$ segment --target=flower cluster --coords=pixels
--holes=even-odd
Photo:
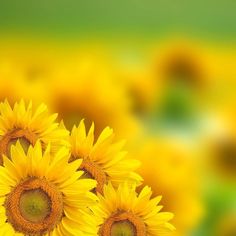
[[[122,236],[155,236],[166,235],[175,229],[169,222],[173,217],[172,213],[161,212],[162,206],[158,205],[161,200],[160,196],[152,198],[152,190],[147,186],[142,186],[138,192],[136,187],[142,185],[142,177],[135,172],[139,166],[139,161],[127,158],[123,150],[124,142],[115,140],[113,130],[107,126],[96,138],[94,134],[94,124],[87,130],[83,120],[69,132],[62,122],[58,123],[56,114],[50,114],[45,105],[41,105],[35,110],[30,102],[27,106],[22,100],[11,107],[7,101],[0,104],[0,201],[0,235],[13,236],[27,235],[70,236],[76,235]]]

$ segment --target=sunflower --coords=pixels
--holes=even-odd
[[[91,234],[87,232],[83,234],[83,230],[88,231],[85,223],[91,219],[86,213],[87,207],[96,201],[96,196],[89,191],[96,186],[95,181],[90,179],[81,179],[83,172],[77,170],[81,163],[81,160],[77,160],[72,163],[67,163],[70,156],[68,148],[61,147],[55,155],[51,156],[50,144],[43,153],[39,140],[34,147],[30,146],[26,155],[24,148],[18,142],[11,147],[11,160],[4,155],[3,158],[3,166],[0,167],[0,200],[1,204],[0,209],[1,214],[0,221],[0,234],[3,235],[60,235],[93,235],[96,230],[96,225],[90,230]]]
[[[226,117],[218,117],[219,119],[218,123],[212,129],[209,133],[202,138],[202,142],[205,148],[205,157],[202,161],[204,166],[208,169],[209,173],[213,174],[216,178],[216,176],[220,177],[220,180],[234,182],[236,179],[236,135],[235,116],[231,116],[230,118],[225,116]],[[233,114],[233,107],[231,111]]]
[[[165,83],[170,84],[182,83],[186,85],[199,91],[203,88],[206,88],[211,80],[216,76],[216,68],[214,64],[217,62],[217,58],[211,54],[209,49],[204,45],[202,43],[187,39],[176,39],[169,42],[167,39],[164,44],[162,44],[158,51],[157,55],[154,56],[154,72],[156,73],[157,79]]]
[[[223,214],[222,215],[218,221],[214,228],[214,235],[219,236],[232,236],[236,235],[236,213],[234,208],[234,211]]]
[[[160,42],[159,46],[156,51],[154,48],[151,53],[155,55],[152,56],[151,68],[153,79],[157,81],[158,86],[156,90],[158,94],[154,103],[154,110],[153,114],[155,119],[157,114],[166,123],[181,125],[187,123],[192,125],[197,116],[197,112],[203,107],[208,108],[206,101],[208,102],[210,95],[214,94],[214,89],[218,75],[220,64],[217,55],[211,51],[206,44],[188,39],[174,39],[163,42]]]
[[[210,155],[209,156],[208,165],[211,166],[211,170],[213,168],[214,172],[220,174],[220,176],[225,178],[229,180],[231,179],[235,180],[236,178],[235,172],[236,170],[236,145],[235,134],[234,136],[222,137],[221,137],[217,140],[213,141],[209,146],[209,151]]]
[[[42,104],[34,111],[31,102],[26,106],[24,101],[22,100],[18,103],[16,102],[13,108],[9,105],[8,101],[0,103],[0,154],[9,154],[10,146],[18,140],[25,146],[25,150],[30,144],[34,145],[39,139],[44,147],[50,142],[52,146],[52,151],[55,151],[59,146],[64,145],[68,145],[68,141],[66,139],[70,133],[63,127],[63,123],[59,124],[55,122],[58,114],[49,115],[46,105]],[[2,162],[1,158],[0,162]]]
[[[98,194],[99,204],[91,208],[95,215],[99,218],[100,224],[99,235],[104,236],[116,236],[120,235],[135,236],[156,236],[165,235],[169,232],[173,231],[174,227],[167,221],[172,220],[173,214],[165,212],[159,212],[163,207],[158,205],[161,199],[160,196],[150,199],[152,194],[151,187],[145,186],[139,194],[136,193],[135,188],[135,184],[130,186],[125,182],[120,185],[117,190],[116,190],[109,181],[108,185],[104,185],[104,195]]]
[[[57,59],[56,53],[51,53],[51,47],[43,47],[39,45],[39,42],[35,42],[29,41],[25,39],[24,42],[20,40],[16,42],[11,41],[10,39],[6,40],[2,39],[0,49],[1,50],[0,61],[0,68],[1,92],[0,99],[4,100],[6,97],[11,104],[20,99],[21,98],[28,100],[33,100],[35,104],[40,104],[41,101],[47,101],[48,93],[47,84],[50,78],[52,77],[56,67],[55,62]]]
[[[170,235],[185,235],[197,225],[203,214],[203,208],[201,200],[199,177],[196,169],[196,164],[193,160],[194,156],[190,156],[189,151],[186,145],[176,140],[166,140],[162,138],[154,138],[148,140],[146,143],[144,142],[139,150],[132,151],[132,154],[143,163],[137,172],[144,178],[144,185],[150,185],[155,195],[160,195],[164,196],[163,203],[167,211],[173,212],[175,216],[172,223],[175,225],[177,230]]]
[[[49,93],[51,97],[49,104],[53,111],[57,111],[61,119],[63,119],[67,128],[71,129],[76,121],[86,117],[86,126],[88,129],[93,121],[95,122],[97,127],[95,135],[97,137],[107,125],[114,128],[117,137],[123,137],[129,139],[136,136],[140,128],[138,120],[133,115],[130,111],[130,99],[126,96],[124,87],[118,82],[113,79],[114,77],[106,61],[101,57],[92,56],[88,53],[82,54],[83,55],[78,54],[77,56],[72,54],[73,61],[69,58],[69,65],[65,63],[58,71],[56,75],[52,78],[51,83],[48,83]]]
[[[116,187],[125,180],[129,182],[134,182],[139,185],[142,179],[142,178],[134,172],[139,165],[139,161],[125,158],[126,152],[121,150],[124,144],[124,141],[114,142],[114,136],[113,131],[110,127],[105,128],[99,136],[95,142],[94,135],[94,125],[92,124],[87,134],[85,126],[83,119],[77,127],[73,127],[71,134],[71,157],[70,162],[80,158],[84,159],[80,167],[80,168],[85,171],[86,175],[96,180],[98,184],[97,185],[96,192],[103,193],[103,187],[109,180]]]

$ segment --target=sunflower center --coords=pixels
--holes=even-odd
[[[89,160],[85,159],[84,159],[81,165],[80,170],[81,168],[84,172],[84,177],[87,178],[91,178],[96,180],[97,182],[97,186],[95,190],[96,192],[103,193],[103,188],[104,186],[107,182],[107,177],[103,170],[95,163]]]
[[[48,196],[43,190],[39,189],[33,189],[35,190],[30,190],[26,191],[21,195],[19,205],[22,216],[29,221],[34,222],[39,222],[45,219],[47,215],[49,215],[50,214],[51,206],[50,198]]]
[[[113,224],[111,227],[111,236],[134,236],[136,235],[136,231],[135,227],[132,223],[127,220],[123,221],[119,221],[114,223]]]
[[[191,58],[187,58],[187,56],[181,55],[177,55],[177,56],[171,59],[165,69],[166,70],[165,72],[167,76],[171,79],[173,79],[188,85],[193,85],[193,86],[197,85],[199,78],[201,77],[196,64]]]
[[[107,219],[100,229],[100,232],[101,236],[146,236],[146,229],[145,225],[141,219],[133,214],[129,212],[118,212]]]
[[[34,178],[29,178],[15,187],[7,197],[5,203],[6,213],[8,222],[12,225],[15,231],[19,232],[25,235],[41,235],[52,231],[55,226],[60,222],[63,215],[63,209],[62,194],[57,190],[55,186],[48,182],[44,179]]]
[[[28,130],[24,129],[16,129],[7,133],[1,138],[0,143],[0,155],[1,157],[3,153],[4,154],[11,158],[10,150],[12,145],[13,145],[19,140],[24,150],[27,152],[28,149],[30,145],[34,145],[35,144],[37,139],[36,135],[32,132]],[[1,165],[2,163],[2,156],[0,159]]]
[[[234,141],[228,140],[226,140],[222,142],[224,143],[219,144],[218,157],[219,155],[219,163],[227,172],[230,171],[231,173],[235,173],[236,167],[236,147]]]

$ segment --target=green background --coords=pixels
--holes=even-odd
[[[230,0],[224,1],[204,0],[193,1],[181,0],[121,0],[117,1],[107,0],[77,0],[59,1],[51,0],[32,1],[28,0],[23,1],[15,0],[0,0],[0,25],[1,33],[18,33],[29,32],[33,34],[43,34],[54,35],[62,37],[104,36],[114,37],[131,36],[133,35],[141,37],[159,37],[164,34],[171,32],[184,33],[203,36],[209,38],[220,39],[234,39],[236,35],[236,0]]]

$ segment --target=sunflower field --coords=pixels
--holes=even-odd
[[[117,1],[74,1],[4,1],[0,0],[0,236],[236,236],[236,33],[236,5],[234,1],[160,1],[123,0]]]

